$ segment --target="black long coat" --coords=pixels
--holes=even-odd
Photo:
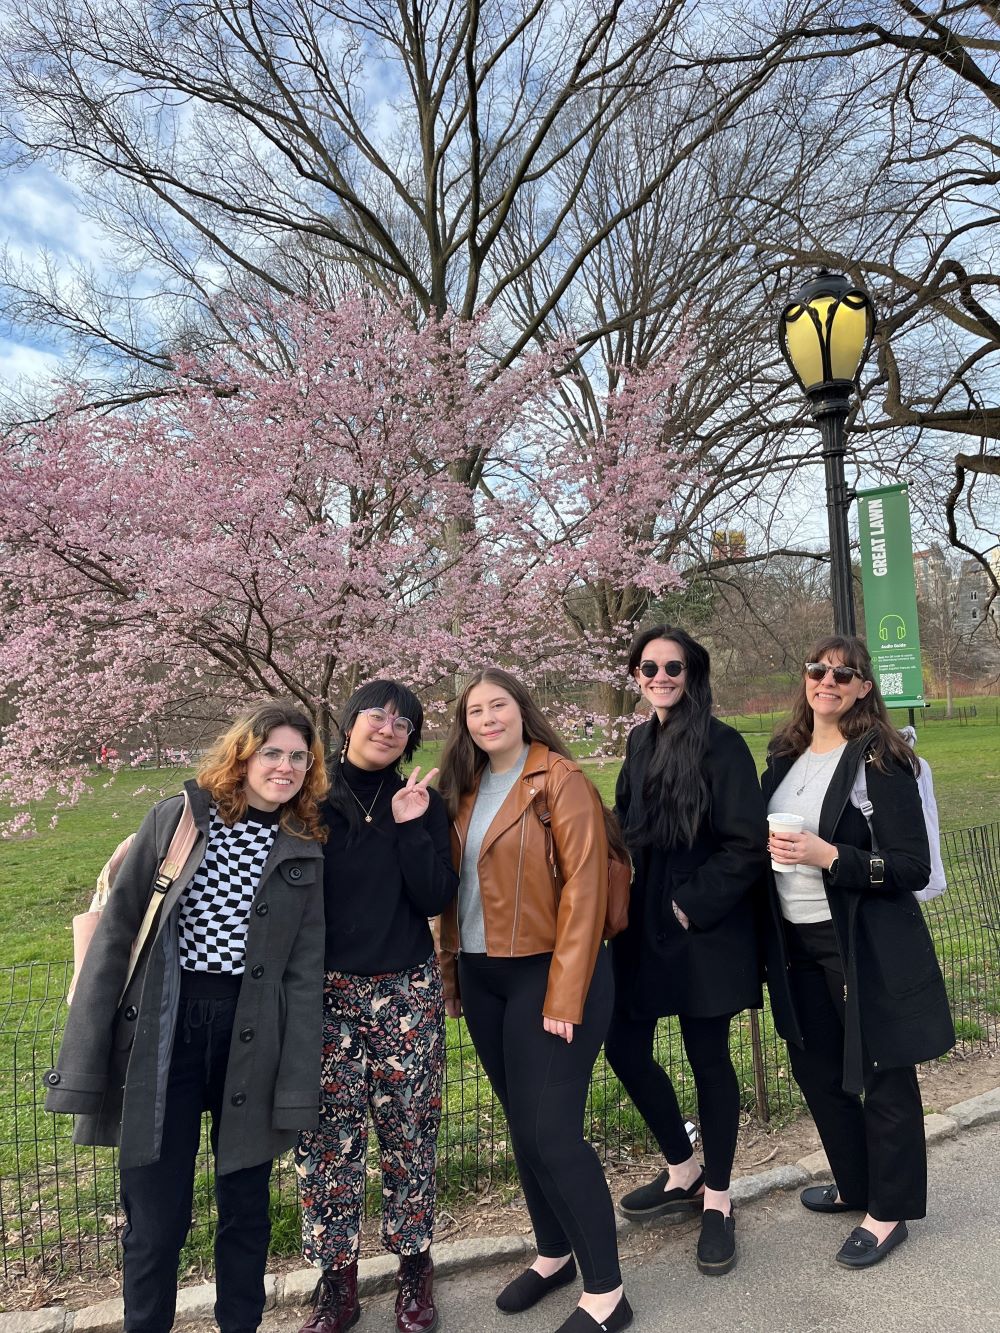
[[[712,804],[691,846],[674,848],[639,846],[632,849],[636,871],[627,929],[612,941],[617,1004],[633,1017],[647,1018],[679,1013],[699,1017],[717,1016],[762,1005],[761,979],[755,898],[762,894],[766,851],[766,818],[753,758],[743,738],[732,728],[712,718],[703,766]],[[616,812],[624,829],[643,823],[643,784],[658,726],[654,719],[632,730],[616,791]],[[690,928],[685,930],[673,915],[672,900],[689,916]]]
[[[872,882],[872,835],[863,813],[849,801],[861,758],[869,753],[874,732],[848,743],[833,774],[820,813],[819,836],[837,847],[838,859],[834,875],[824,872],[823,879],[847,979],[843,1088],[861,1093],[865,1054],[875,1069],[909,1066],[942,1055],[954,1045],[955,1037],[947,996],[931,938],[914,892],[925,886],[930,873],[928,844],[917,783],[911,772],[893,761],[885,772],[870,761],[866,768],[866,782],[879,857],[884,861],[884,881]],[[773,873],[769,873],[769,907],[765,937],[766,974],[776,1028],[786,1040],[805,1046],[788,981],[784,931]],[[761,781],[767,802],[794,762],[792,756],[770,757]]]
[[[181,816],[182,798],[176,795],[157,804],[146,816],[121,866],[81,971],[56,1066],[45,1074],[47,1110],[76,1114],[74,1142],[119,1146],[122,1167],[142,1166],[159,1158],[165,1095],[179,1002],[180,974],[178,931],[180,900],[205,853],[210,815],[209,794],[190,781],[186,784],[199,837],[182,871],[166,895],[154,935],[122,996],[130,950],[152,892],[153,880]],[[220,1175],[270,1160],[295,1143],[300,1130],[315,1127],[318,1114],[321,1066],[324,927],[320,843],[292,836],[279,827],[255,893],[247,930],[244,980],[239,994],[226,1079],[215,1166]]]

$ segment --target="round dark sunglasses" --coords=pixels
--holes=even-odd
[[[649,660],[641,661],[638,670],[645,679],[654,679],[661,667],[661,665]],[[682,674],[685,669],[685,664],[678,660],[672,660],[662,664],[662,667],[668,677],[675,678]]]

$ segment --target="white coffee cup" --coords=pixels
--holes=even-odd
[[[769,829],[773,832],[783,832],[796,833],[800,831],[804,823],[804,817],[795,814],[782,812],[774,812],[767,815]],[[794,864],[779,864],[772,859],[771,864],[773,871],[780,873],[790,873],[798,867]]]

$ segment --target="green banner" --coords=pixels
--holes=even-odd
[[[862,576],[867,642],[882,695],[889,707],[925,707],[922,672],[907,484],[901,484],[857,492]]]

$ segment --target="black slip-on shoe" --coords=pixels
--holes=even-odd
[[[672,1213],[688,1212],[701,1207],[701,1195],[704,1185],[704,1170],[700,1171],[696,1180],[687,1188],[676,1187],[666,1190],[665,1186],[669,1178],[669,1169],[660,1173],[653,1181],[630,1192],[621,1198],[618,1205],[619,1212],[629,1220],[643,1221]]]
[[[578,1307],[557,1329],[557,1333],[619,1333],[633,1323],[634,1314],[624,1294],[623,1294],[617,1306],[604,1321],[599,1321],[587,1312]]]
[[[722,1275],[730,1271],[736,1264],[735,1220],[733,1214],[726,1215],[715,1209],[704,1209],[701,1229],[697,1249],[697,1267],[704,1275]]]
[[[836,1261],[842,1265],[854,1269],[865,1268],[878,1263],[893,1249],[908,1238],[908,1230],[905,1221],[900,1221],[884,1240],[880,1243],[872,1232],[862,1227],[855,1227],[835,1257]]]
[[[509,1314],[521,1313],[531,1308],[551,1292],[569,1284],[576,1278],[577,1272],[575,1261],[572,1254],[567,1263],[549,1277],[543,1277],[532,1268],[528,1268],[509,1283],[496,1297],[496,1306],[502,1313]]]
[[[838,1188],[835,1182],[829,1185],[808,1187],[800,1193],[800,1201],[804,1207],[814,1212],[831,1214],[852,1211],[864,1211],[861,1207],[851,1205],[838,1199]]]

